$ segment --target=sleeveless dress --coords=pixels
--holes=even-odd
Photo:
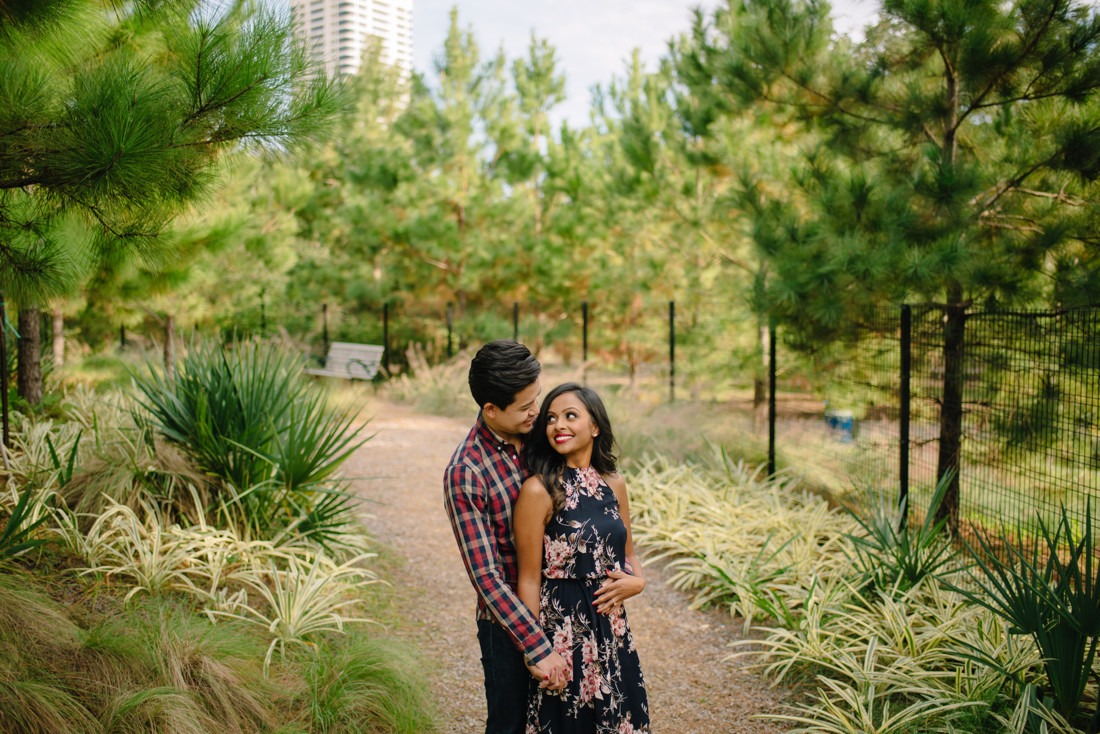
[[[611,570],[623,570],[627,562],[625,550],[627,534],[619,512],[618,499],[594,468],[566,468],[563,478],[566,505],[548,521],[545,532],[540,609],[541,623],[556,650],[572,668],[571,682],[560,692],[551,692],[532,684],[526,734],[649,734],[650,726],[646,690],[634,641],[622,604],[611,615],[596,613],[593,595]]]

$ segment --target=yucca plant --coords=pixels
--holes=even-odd
[[[1071,723],[1079,720],[1080,709],[1100,638],[1100,566],[1097,562],[1090,503],[1087,507],[1079,536],[1063,505],[1058,523],[1050,529],[1040,515],[1038,523],[1040,537],[1028,544],[1020,523],[1016,535],[976,532],[977,546],[967,542],[967,548],[979,573],[969,574],[976,588],[956,586],[956,590],[972,602],[1005,619],[1013,633],[1032,637],[1041,654],[1054,710]],[[1087,730],[1090,734],[1098,731],[1100,710],[1088,721]]]
[[[366,439],[351,413],[331,413],[322,397],[301,376],[302,358],[267,345],[243,344],[226,350],[216,344],[194,344],[171,379],[154,370],[135,378],[142,404],[161,433],[184,449],[203,470],[221,479],[211,506],[214,513],[252,535],[269,538],[290,531],[308,535],[319,543],[336,546],[347,529],[351,498],[333,477],[338,468]]]
[[[861,507],[853,508],[845,505],[845,509],[862,529],[862,533],[848,535],[855,552],[854,564],[874,588],[880,591],[890,591],[895,594],[904,594],[927,578],[938,575],[950,567],[955,558],[955,549],[951,535],[947,529],[947,517],[936,518],[937,511],[942,503],[953,476],[949,471],[938,482],[923,522],[915,529],[907,523],[908,497],[896,504],[881,495]]]

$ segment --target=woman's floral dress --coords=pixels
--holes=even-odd
[[[650,730],[647,697],[634,640],[621,604],[611,615],[596,613],[593,596],[610,571],[622,571],[627,564],[625,548],[627,535],[615,494],[593,468],[575,469],[566,467],[563,479],[566,505],[552,517],[546,527],[540,607],[541,622],[554,647],[571,667],[571,681],[562,691],[552,692],[532,685],[526,734],[648,734]]]

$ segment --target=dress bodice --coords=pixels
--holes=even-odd
[[[580,468],[566,467],[562,479],[565,496],[564,507],[552,516],[545,529],[543,575],[547,578],[603,579],[609,571],[622,570],[626,557],[626,529],[620,515],[618,501],[613,491],[593,467]]]

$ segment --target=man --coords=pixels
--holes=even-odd
[[[521,460],[522,439],[531,429],[538,412],[541,366],[526,347],[508,339],[483,345],[470,364],[468,383],[481,412],[465,440],[457,448],[444,474],[445,505],[469,576],[478,595],[477,627],[482,656],[488,713],[485,734],[524,734],[530,674],[545,688],[559,690],[566,684],[566,662],[552,648],[535,615],[525,606],[516,593],[518,566],[512,531],[512,509],[526,475]]]

